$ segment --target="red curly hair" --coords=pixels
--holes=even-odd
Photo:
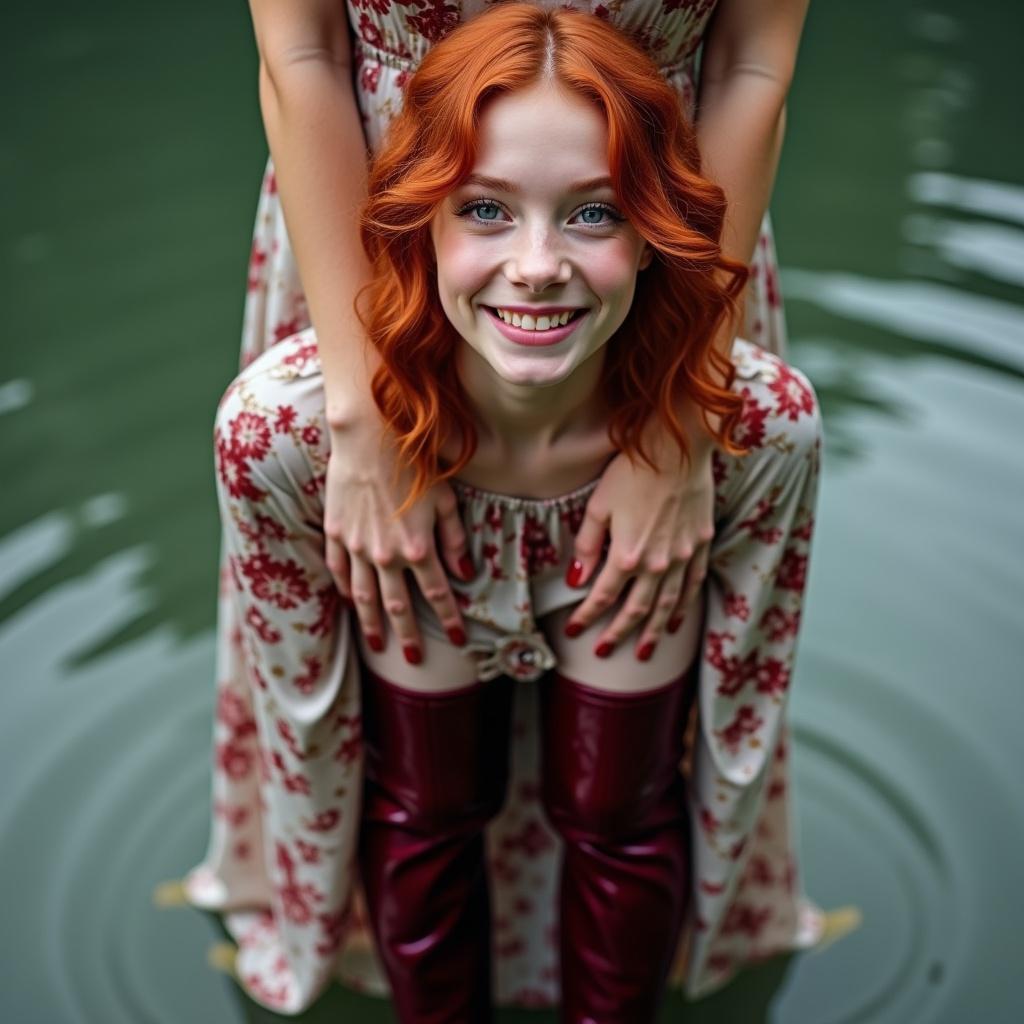
[[[719,326],[732,315],[749,271],[723,256],[720,243],[726,204],[723,189],[701,176],[695,132],[681,110],[680,100],[651,60],[617,29],[593,15],[567,8],[545,10],[526,3],[501,3],[458,27],[430,50],[406,86],[403,104],[370,168],[369,195],[361,208],[360,235],[374,275],[357,299],[357,312],[383,362],[372,380],[372,393],[382,415],[397,436],[401,457],[416,473],[403,510],[434,483],[457,474],[471,459],[478,442],[471,405],[457,377],[455,355],[461,340],[440,305],[429,225],[440,203],[473,172],[481,114],[488,98],[550,80],[596,104],[607,120],[609,172],[620,208],[656,253],[650,266],[638,278],[634,300],[626,319],[608,343],[601,385],[610,411],[609,438],[615,447],[654,466],[641,441],[646,423],[657,416],[688,458],[689,446],[677,412],[687,400],[699,404],[707,430],[728,453],[746,453],[730,439],[742,413],[743,399],[729,390],[735,369],[712,344]],[[460,456],[444,466],[439,453],[448,434],[461,440]]]

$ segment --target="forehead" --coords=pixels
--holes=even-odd
[[[486,105],[482,113],[474,174],[505,178],[528,187],[533,183],[550,185],[608,174],[608,131],[603,113],[595,104],[557,84],[543,81],[523,90],[498,95]]]

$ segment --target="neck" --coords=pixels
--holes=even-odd
[[[596,430],[606,431],[607,418],[601,393],[600,382],[604,359],[603,349],[584,362],[562,381],[541,387],[511,383],[498,376],[480,355],[468,346],[462,346],[459,356],[458,369],[460,381],[474,407],[481,439],[511,453],[544,451],[565,437],[585,435]]]

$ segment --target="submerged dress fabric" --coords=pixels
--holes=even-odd
[[[388,994],[363,906],[355,855],[362,781],[359,692],[354,632],[323,564],[322,493],[328,451],[319,360],[269,164],[262,189],[250,265],[240,374],[221,402],[216,431],[219,495],[224,532],[219,609],[212,824],[207,856],[187,877],[186,892],[194,905],[221,912],[239,945],[237,976],[253,999],[281,1013],[298,1013],[334,978],[359,991]],[[775,355],[785,344],[773,248],[766,230],[757,248],[745,335],[734,347],[735,389],[746,398],[742,440],[754,449],[744,461],[716,455],[716,533],[712,549],[696,711],[684,766],[694,839],[691,901],[671,982],[695,998],[719,988],[747,963],[816,942],[824,917],[801,891],[796,853],[786,710],[810,550],[821,441],[817,405],[808,381]],[[517,677],[509,798],[485,834],[492,896],[496,1003],[549,1007],[559,1002],[557,888],[562,841],[543,816],[537,781],[537,690],[533,673],[554,662],[537,621],[543,614],[579,601],[585,592],[563,584],[574,535],[593,485],[544,501],[492,494],[455,484],[478,575],[469,586],[453,581],[482,676],[503,672]],[[357,93],[368,143],[374,149],[401,101],[401,84],[432,43],[486,5],[472,2],[366,0],[348,7],[355,43]],[[642,41],[692,112],[693,63],[715,0],[626,0],[587,7]],[[431,612],[421,608],[423,628],[438,631]]]

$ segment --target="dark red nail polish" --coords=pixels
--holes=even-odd
[[[573,559],[568,569],[566,577],[566,583],[570,586],[575,587],[580,585],[583,571],[583,564],[577,559]]]
[[[584,627],[582,624],[575,622],[570,622],[565,627],[564,632],[567,637],[574,638],[580,635],[584,631]]]
[[[367,644],[372,651],[379,653],[384,650],[384,644],[382,639],[379,635],[373,634],[366,634],[365,638]]]
[[[447,629],[447,634],[449,639],[453,645],[460,647],[464,646],[468,640],[465,632],[461,627],[455,626]]]
[[[414,665],[419,665],[422,661],[422,652],[418,646],[410,644],[403,647],[403,654],[407,662]]]
[[[475,577],[475,568],[472,561],[469,556],[464,554],[458,559],[459,570],[464,580],[469,581]]]
[[[606,658],[610,656],[614,649],[614,644],[607,641],[605,641],[598,645],[595,651],[596,656],[600,658]]]
[[[649,660],[652,655],[655,648],[655,642],[649,642],[645,644],[638,650],[637,655],[638,659],[645,662]]]
[[[680,627],[683,621],[683,617],[679,617],[670,621],[667,626],[667,630],[670,634],[674,634]]]

